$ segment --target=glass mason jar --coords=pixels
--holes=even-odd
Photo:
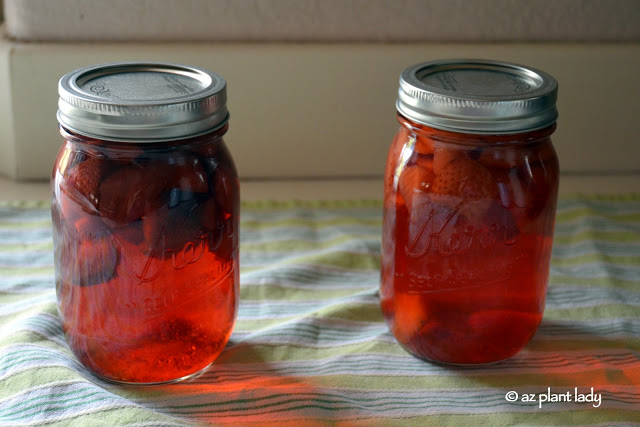
[[[555,131],[557,82],[547,73],[513,64],[480,60],[445,60],[414,65],[402,72],[397,104],[399,129],[390,147],[385,173],[381,281],[381,307],[386,320],[397,341],[414,356],[441,363],[470,365],[496,362],[514,355],[529,342],[542,319],[549,271],[558,187],[558,161],[549,136]]]
[[[64,140],[52,172],[52,208],[55,274],[58,307],[68,345],[80,361],[94,373],[109,380],[130,383],[158,383],[178,380],[199,372],[213,362],[226,345],[235,323],[239,292],[238,230],[239,208],[239,186],[235,166],[223,139],[228,127],[225,81],[215,73],[187,66],[159,63],[118,63],[88,67],[67,74],[60,80],[58,121]]]

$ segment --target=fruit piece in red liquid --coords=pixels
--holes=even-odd
[[[102,175],[105,169],[105,164],[103,159],[95,157],[90,157],[70,168],[68,172],[63,190],[67,189],[68,195],[82,206],[86,206],[89,201],[95,208],[99,208],[99,202],[100,198],[99,194]]]
[[[468,324],[473,332],[488,340],[498,341],[505,336],[518,336],[520,330],[535,330],[540,322],[540,313],[535,313],[521,312],[513,310],[499,310],[486,310],[473,312],[469,317]],[[524,343],[529,340],[530,336],[524,339]]]
[[[141,219],[147,251],[158,257],[162,257],[167,250],[177,253],[190,243],[196,245],[204,231],[204,223],[209,221],[201,217],[202,206],[206,204],[209,200],[214,199],[213,195],[208,194],[209,188],[208,178],[199,158],[189,155],[175,158],[176,164],[171,166],[170,173],[170,180],[167,185],[168,197],[167,203],[154,209],[148,210]]]
[[[437,321],[432,321],[424,324],[420,330],[407,342],[407,346],[412,353],[420,355],[422,358],[450,363],[464,363],[460,360],[462,355],[473,350],[468,343],[469,338],[468,334],[464,331],[462,322],[458,326],[444,325]]]
[[[151,162],[145,165],[137,163],[120,167],[105,179],[100,186],[100,213],[107,219],[112,221],[117,225],[123,225],[140,218],[145,214],[163,205],[167,201],[161,195],[167,186],[169,173],[167,166],[163,163],[157,162]]]
[[[492,174],[478,162],[463,155],[446,164],[435,177],[432,186],[432,193],[441,195],[454,196],[457,206],[451,206],[467,218],[480,218],[486,213],[492,200],[498,198],[498,189]]]
[[[414,149],[416,152],[422,155],[430,155],[434,154],[434,144],[432,139],[422,135],[418,135],[414,138],[416,138]]]
[[[437,175],[441,174],[445,166],[446,166],[454,160],[462,157],[466,157],[465,153],[459,150],[453,150],[440,147],[435,147],[433,155],[433,169],[435,174]]]
[[[79,220],[72,224],[62,220],[58,220],[60,231],[56,248],[60,253],[60,273],[64,281],[79,286],[91,286],[106,282],[115,277],[118,264],[120,259],[119,246],[108,229],[103,225],[97,225],[95,218],[87,217]]]
[[[482,165],[491,170],[499,169],[508,170],[513,168],[523,161],[523,155],[516,150],[508,148],[501,148],[487,147],[479,155],[478,160]]]
[[[86,235],[79,248],[76,256],[71,258],[78,261],[69,267],[71,282],[81,286],[89,286],[107,282],[115,276],[120,255],[111,236],[90,235]]]
[[[542,317],[542,313],[528,313],[511,310],[486,310],[473,312],[469,317],[468,323],[476,341],[482,343],[483,352],[476,351],[476,357],[482,360],[473,363],[485,363],[500,355],[499,359],[505,359],[513,355],[526,345],[535,333]]]
[[[394,309],[393,313],[392,332],[399,342],[404,343],[408,342],[413,339],[416,334],[418,334],[423,325],[427,320],[427,314],[424,309],[422,300],[419,295],[413,295],[405,293],[396,293],[393,298]]]
[[[413,195],[416,192],[428,192],[435,177],[433,170],[415,165],[403,168],[400,174],[398,184],[398,191],[406,203],[408,211],[411,211]]]
[[[196,157],[179,158],[179,163],[172,168],[172,179],[168,186],[171,188],[176,188],[182,191],[188,191],[192,193],[205,193],[209,191],[207,176],[200,160]]]
[[[182,250],[188,244],[198,245],[204,231],[201,222],[198,201],[194,198],[189,198],[175,206],[171,207],[165,205],[144,215],[141,221],[144,233],[145,243],[147,246],[147,252],[158,258],[162,258],[167,250],[176,253]]]
[[[420,167],[427,170],[433,174],[435,175],[435,172],[433,170],[433,160],[434,158],[432,154],[430,155],[420,155],[416,156],[415,160],[415,164]]]
[[[497,192],[495,186],[495,182],[490,172],[479,163],[466,157],[460,157],[448,163],[438,174],[433,184],[433,192],[441,194],[448,194],[474,200],[490,198],[494,198]]]

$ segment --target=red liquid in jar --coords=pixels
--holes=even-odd
[[[452,364],[482,364],[507,359],[524,347],[534,334],[542,318],[548,277],[558,181],[558,164],[549,136],[556,126],[523,134],[492,136],[463,134],[437,130],[417,124],[399,116],[402,126],[390,149],[385,180],[381,299],[382,310],[394,336],[412,354],[425,359]]]
[[[63,132],[67,140],[59,154],[52,180],[54,195],[52,202],[58,304],[67,340],[72,350],[83,364],[102,377],[122,382],[151,383],[175,380],[199,371],[212,363],[225,346],[233,329],[238,303],[238,219],[239,207],[237,174],[221,137],[227,127],[220,131],[187,141],[147,144],[106,143]]]

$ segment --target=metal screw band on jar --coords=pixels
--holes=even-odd
[[[554,123],[558,116],[556,106],[558,85],[555,79],[545,72],[532,68],[504,62],[472,59],[452,59],[417,64],[404,70],[400,77],[399,94],[396,106],[399,113],[412,120],[438,129],[481,134],[503,134],[529,131],[546,127]]]
[[[228,121],[229,116],[226,106],[226,81],[217,74],[200,68],[176,64],[152,62],[122,62],[86,67],[65,75],[59,82],[58,122],[65,127],[79,134],[99,139],[124,142],[159,142],[196,136],[210,132],[222,126]]]

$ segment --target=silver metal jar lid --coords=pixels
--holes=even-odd
[[[79,69],[65,75],[59,82],[58,122],[65,128],[82,135],[105,140],[129,142],[154,142],[180,139],[204,134],[224,125],[229,120],[226,105],[226,81],[219,75],[200,68],[176,64],[153,62],[122,62],[97,65]]]
[[[529,131],[549,126],[557,120],[556,102],[558,87],[557,81],[547,73],[531,68],[509,63],[495,61],[472,59],[451,59],[423,63],[412,66],[404,70],[400,77],[399,96],[396,105],[398,112],[413,121],[435,128],[460,132],[487,134],[503,134]]]

